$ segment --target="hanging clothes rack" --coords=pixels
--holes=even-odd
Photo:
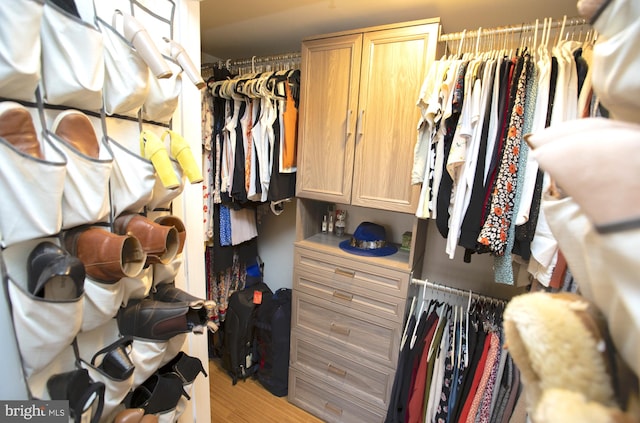
[[[250,58],[244,58],[231,60],[221,61],[214,63],[202,64],[203,71],[216,67],[220,69],[224,67],[233,73],[239,75],[272,71],[289,70],[299,69],[301,60],[301,52],[290,52],[281,54],[265,56],[254,56]]]
[[[441,34],[438,41],[443,42],[470,39],[474,39],[479,33],[483,37],[487,36],[515,34],[519,33],[530,32],[542,29],[545,20],[539,20],[535,22],[527,24],[520,24],[490,28],[480,28],[477,30],[466,30],[459,32]],[[552,20],[550,25],[546,25],[552,29],[560,29],[566,27],[588,26],[589,24],[587,20],[578,17],[566,18],[558,20]]]
[[[462,297],[465,297],[477,300],[495,304],[498,305],[506,305],[506,301],[492,297],[472,292],[473,291],[466,291],[459,289],[436,283],[426,280],[412,278],[411,283],[414,285],[420,286],[442,292],[446,294],[450,294]]]

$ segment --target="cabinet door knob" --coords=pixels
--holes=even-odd
[[[335,323],[331,323],[330,327],[330,331],[343,335],[348,336],[350,333],[350,329],[341,325],[339,325]]]
[[[335,365],[329,364],[328,365],[328,370],[329,372],[339,376],[341,377],[345,377],[347,375],[347,371],[334,366]]]
[[[334,272],[339,275],[348,277],[353,278],[355,277],[355,271],[351,271],[345,270],[338,268],[336,268]]]
[[[353,295],[351,294],[343,293],[336,290],[334,290],[333,295],[333,297],[341,299],[348,301],[352,301],[353,297]]]
[[[353,113],[353,111],[351,110],[349,110],[347,115],[346,124],[346,137],[348,138],[350,137],[352,133],[351,128],[351,117]]]

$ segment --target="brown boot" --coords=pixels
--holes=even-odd
[[[8,101],[0,103],[0,137],[4,138],[17,149],[28,155],[38,158],[43,158],[39,140],[33,122],[31,115],[25,107],[18,103]]]
[[[84,263],[87,275],[98,281],[110,283],[116,282],[124,277],[136,277],[145,267],[146,255],[139,240],[130,235],[121,235],[110,232],[102,228],[94,227],[69,233],[65,237],[65,247],[71,254],[76,256]]]
[[[166,216],[162,216],[155,219],[155,222],[161,225],[166,226],[171,226],[175,227],[178,233],[178,249],[176,255],[181,254],[183,250],[186,239],[186,229],[184,224],[181,219],[176,216],[170,215]]]
[[[144,415],[144,409],[140,408],[129,408],[123,410],[116,415],[114,419],[114,423],[140,423],[140,422]]]
[[[159,263],[166,264],[170,263],[176,256],[179,246],[179,239],[178,230],[173,226],[165,226],[157,223],[139,214],[124,214],[115,219],[114,226],[115,231],[120,234],[129,234],[139,239],[142,245],[143,250],[147,255],[147,264]]]

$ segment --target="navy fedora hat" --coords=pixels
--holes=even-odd
[[[394,244],[387,242],[386,237],[386,232],[383,226],[370,222],[362,222],[357,227],[350,239],[340,242],[339,247],[345,251],[355,255],[368,256],[387,256],[396,253],[398,249]]]

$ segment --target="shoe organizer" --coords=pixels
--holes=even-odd
[[[156,178],[151,199],[147,205],[147,209],[152,211],[159,209],[169,209],[171,202],[183,192],[185,183],[182,169],[177,161],[171,158],[171,164],[180,184],[177,188],[169,189],[163,185],[157,173],[155,177]]]
[[[102,34],[94,25],[68,13],[57,6],[52,2],[45,2],[41,28],[42,52],[42,77],[41,82],[44,101],[50,104],[61,105],[92,111],[99,111],[102,105],[102,91],[105,70],[104,63],[104,44]]]
[[[182,334],[179,334],[171,338],[167,343],[167,347],[164,355],[162,359],[159,363],[159,366],[163,366],[170,362],[171,360],[179,354],[182,349],[187,338],[187,334],[186,333]]]
[[[104,44],[105,79],[103,89],[103,98],[106,115],[119,114],[129,116],[136,116],[148,96],[149,90],[149,69],[147,65],[133,47],[116,29],[98,17],[97,24],[103,35]],[[114,26],[117,22],[116,19],[118,15],[114,14]]]
[[[86,276],[84,285],[85,293],[85,299],[82,322],[81,331],[84,332],[90,331],[112,320],[116,315],[123,302],[125,291],[122,287],[123,283],[122,280],[112,283],[103,283]]]
[[[179,269],[183,262],[182,254],[175,258],[168,264],[163,264],[159,263],[153,264],[153,280],[152,285],[154,288],[159,285],[165,283],[169,283],[174,282],[178,273]]]
[[[46,239],[39,239],[16,244],[4,250],[3,255],[7,270],[9,299],[11,303],[12,319],[25,374],[27,378],[34,373],[49,365],[57,355],[70,345],[81,329],[84,301],[84,293],[77,298],[66,300],[57,300],[53,299],[37,297],[29,293],[27,287],[27,266],[26,259],[35,246]],[[46,241],[57,242],[54,238]]]
[[[31,101],[35,100],[34,94],[40,78],[41,48],[40,29],[43,12],[43,2],[39,0],[16,0],[9,2],[0,2],[0,48],[0,97]]]
[[[118,216],[126,211],[133,212],[139,212],[143,210],[144,206],[148,204],[151,199],[156,179],[152,163],[141,156],[132,152],[124,146],[109,137],[107,144],[111,151],[114,160],[112,173],[110,178],[111,186],[111,194],[112,216]]]
[[[163,56],[169,65],[173,73],[169,78],[158,79],[150,75],[149,80],[149,93],[142,108],[142,115],[143,119],[160,123],[169,123],[178,105],[179,96],[182,89],[182,68],[170,58]]]
[[[160,366],[166,353],[168,345],[168,341],[156,341],[134,338],[130,356],[136,370],[134,372],[134,386],[138,386],[150,377]]]
[[[66,174],[66,160],[62,152],[46,141],[41,144],[44,159],[39,159],[21,152],[0,136],[0,197],[4,203],[3,212],[0,216],[0,233],[4,247],[23,241],[56,234],[60,231],[62,223],[62,210],[61,206]]]
[[[83,154],[56,135],[48,131],[43,135],[64,154],[66,160],[67,171],[62,199],[62,229],[69,229],[82,225],[105,221],[108,217],[110,209],[109,198],[109,180],[113,166],[113,158],[109,150],[104,143],[101,143],[100,158],[96,159]]]
[[[105,388],[103,416],[108,416],[113,413],[133,388],[135,367],[131,358],[131,346],[126,343],[122,343],[123,339],[118,337],[116,325],[108,324],[93,331],[79,334],[77,339],[79,350],[81,367],[87,370],[92,380],[104,383]],[[125,375],[118,376],[113,370],[114,366],[106,366],[105,361],[109,359],[107,355],[115,356],[115,364],[124,367],[130,366],[134,369]]]
[[[119,281],[122,292],[122,305],[126,306],[130,300],[140,300],[145,298],[148,296],[151,289],[153,280],[152,277],[152,267],[150,266],[145,269],[136,277],[124,277]]]

